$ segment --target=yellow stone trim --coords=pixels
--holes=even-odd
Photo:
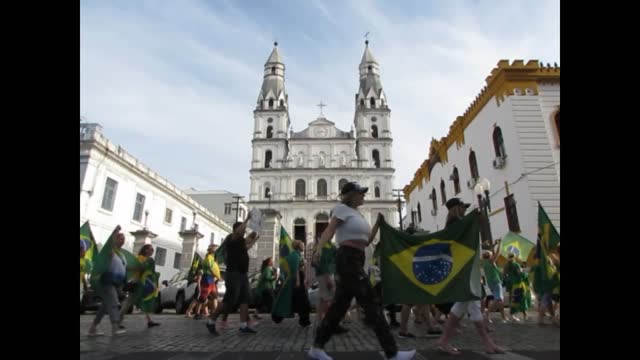
[[[448,162],[448,150],[454,143],[457,149],[461,148],[465,143],[464,131],[489,101],[494,97],[498,106],[507,98],[514,95],[514,91],[518,89],[522,95],[526,95],[526,89],[531,89],[534,95],[538,95],[538,84],[545,83],[560,83],[560,67],[553,65],[541,66],[537,60],[530,60],[525,64],[523,60],[514,60],[510,66],[508,60],[500,60],[485,81],[487,85],[482,88],[474,100],[465,111],[463,115],[457,117],[450,127],[447,136],[438,140],[432,139],[428,153],[428,157],[422,164],[409,184],[403,188],[406,200],[410,199],[409,195],[416,187],[423,189],[423,181],[428,182],[430,178],[428,164],[438,156],[443,165]]]

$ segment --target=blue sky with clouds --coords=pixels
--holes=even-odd
[[[350,130],[354,112],[354,97],[358,89],[358,66],[364,50],[364,33],[369,32],[370,46],[381,67],[381,76],[391,113],[391,127],[394,138],[395,187],[400,188],[407,184],[422,161],[426,158],[431,137],[443,137],[456,116],[461,115],[484,85],[484,80],[500,59],[537,59],[545,62],[560,63],[559,0],[521,1],[439,1],[307,0],[179,1],[149,0],[90,1],[81,0],[81,113],[87,121],[100,123],[106,136],[179,187],[193,187],[199,190],[222,189],[248,195],[254,108],[262,81],[263,67],[276,39],[286,68],[286,82],[293,130],[300,131],[317,117],[319,100],[329,105],[324,110],[325,116],[343,130]]]

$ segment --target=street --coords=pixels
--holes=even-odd
[[[213,337],[206,330],[204,320],[197,321],[173,314],[154,315],[153,319],[163,325],[147,330],[144,315],[136,313],[125,318],[128,333],[115,337],[111,336],[109,319],[105,317],[99,327],[107,335],[99,337],[87,337],[87,332],[94,314],[80,315],[80,359],[94,359],[98,360],[119,359],[131,360],[138,359],[170,360],[207,359],[225,360],[234,359],[259,359],[282,360],[306,359],[305,352],[312,345],[316,326],[300,329],[296,319],[288,319],[277,325],[265,316],[255,327],[259,334],[238,334],[238,314],[230,315],[228,329],[220,331],[221,336]],[[461,349],[463,354],[454,358],[467,360],[478,359],[551,360],[560,358],[560,329],[551,325],[538,326],[535,322],[536,314],[532,313],[526,323],[512,323],[502,324],[498,314],[492,314],[494,331],[491,335],[497,343],[509,350],[506,354],[488,355],[483,352],[482,344],[471,322],[465,319],[462,334],[453,337],[452,344]],[[344,325],[351,330],[344,335],[334,336],[326,346],[327,351],[335,360],[383,359],[377,339],[372,329],[367,328],[358,319]],[[399,349],[415,348],[419,351],[415,359],[452,359],[451,355],[436,353],[435,346],[438,336],[427,335],[423,325],[416,325],[410,320],[409,331],[416,335],[417,339],[397,339]],[[312,313],[312,323],[316,317]],[[397,328],[392,331],[397,335]]]

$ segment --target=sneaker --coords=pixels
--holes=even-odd
[[[398,337],[401,338],[415,338],[417,337],[413,334],[409,332],[405,333],[402,332],[398,332]]]
[[[410,360],[414,358],[416,353],[416,350],[411,350],[409,351],[398,351],[397,354],[393,357],[388,359],[391,360]]]
[[[256,334],[257,332],[248,326],[247,326],[243,328],[239,328],[239,332],[241,333],[252,334]]]
[[[307,353],[308,357],[312,359],[319,360],[333,360],[333,358],[328,355],[323,349],[317,348],[312,347]]]
[[[104,332],[95,330],[96,329],[92,330],[90,329],[87,335],[90,337],[104,336],[105,334]]]
[[[114,336],[119,335],[125,334],[126,332],[126,330],[124,329],[116,329],[118,330],[113,330],[112,333]]]
[[[206,326],[207,330],[208,328],[209,333],[215,336],[218,336],[219,334],[216,330],[215,322],[207,321]]]
[[[151,321],[147,323],[148,328],[149,328],[153,327],[158,326],[161,324],[156,322]]]

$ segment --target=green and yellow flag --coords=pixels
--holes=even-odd
[[[285,318],[293,317],[293,306],[292,308],[293,291],[297,274],[297,271],[301,258],[298,253],[293,251],[291,238],[283,227],[281,227],[279,246],[279,257],[280,277],[283,282],[282,287],[277,296],[272,309],[272,320],[278,324]]]
[[[293,250],[292,245],[292,240],[289,235],[285,230],[284,226],[281,226],[280,238],[279,243],[279,264],[281,272],[281,276],[285,275],[284,280],[286,281],[291,272],[286,258]]]
[[[538,202],[538,238],[536,246],[536,252],[532,266],[533,278],[532,277],[534,292],[539,295],[550,294],[557,285],[559,281],[555,266],[550,262],[548,256],[551,250],[556,247],[560,240],[559,234],[549,219],[540,202]]]
[[[480,298],[479,250],[480,246],[478,219],[478,211],[473,211],[469,215],[438,232],[429,234],[409,234],[398,231],[386,223],[381,226],[381,246],[383,303],[416,304],[436,304],[460,301],[476,300]]]
[[[196,252],[195,252],[189,272],[187,279],[189,284],[193,283],[196,276],[198,270],[202,269],[202,257]]]
[[[518,259],[522,260],[526,260],[534,246],[532,242],[518,234],[513,232],[508,232],[502,239],[500,246],[500,252],[502,256],[507,257],[509,253],[513,253]]]
[[[539,232],[541,236],[541,240],[543,244],[547,251],[551,251],[555,249],[560,241],[560,236],[553,224],[551,222],[546,212],[539,201],[538,204],[538,222]]]
[[[94,258],[98,254],[98,250],[96,242],[94,237],[91,231],[90,225],[87,220],[80,228],[80,241],[82,242],[85,249],[85,254],[84,258],[91,261],[93,264]]]

